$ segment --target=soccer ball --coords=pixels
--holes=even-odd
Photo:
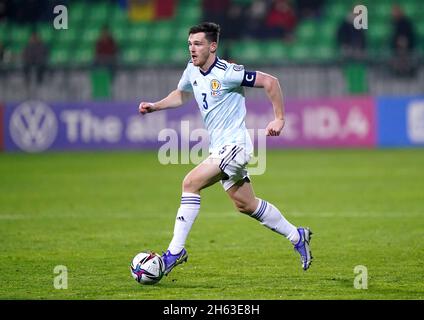
[[[130,265],[131,274],[134,279],[141,284],[145,284],[149,285],[154,284],[160,281],[164,274],[165,268],[164,262],[159,254],[152,251],[145,251],[137,254],[133,259]]]

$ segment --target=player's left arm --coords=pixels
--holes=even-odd
[[[254,87],[260,88],[264,88],[267,95],[272,104],[274,112],[275,118],[268,124],[266,128],[266,132],[267,136],[276,136],[280,135],[285,123],[285,114],[282,90],[280,86],[279,81],[276,77],[260,71],[256,71],[256,76],[254,84]]]

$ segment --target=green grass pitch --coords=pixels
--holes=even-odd
[[[310,226],[314,233],[311,244],[314,261],[307,273],[301,270],[299,257],[287,240],[265,228],[256,221],[237,212],[219,184],[203,191],[201,211],[188,239],[189,262],[177,267],[170,275],[154,286],[141,286],[132,279],[128,265],[136,253],[149,249],[160,252],[166,248],[171,238],[181,192],[181,181],[192,165],[161,165],[157,159],[157,152],[114,152],[22,154],[0,154],[0,299],[309,299],[424,299],[424,149],[379,150],[290,150],[268,151],[266,174],[251,177],[256,194],[277,206],[294,225]],[[67,266],[68,289],[54,289],[54,268],[59,265]],[[358,264],[367,267],[367,289],[355,289],[355,277],[365,275],[353,272]]]

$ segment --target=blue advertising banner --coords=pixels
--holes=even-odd
[[[176,143],[181,152],[194,146],[207,150],[208,137],[194,100],[182,107],[141,116],[138,112],[138,102],[92,102],[70,103],[48,103],[40,101],[26,101],[21,103],[7,104],[0,108],[0,150],[9,151],[41,152],[48,150],[75,150],[158,149]],[[286,99],[286,122],[282,137],[266,137],[266,145],[271,148],[293,147],[385,147],[424,146],[424,96],[399,97],[386,96],[378,98],[364,97],[351,97],[307,99]],[[258,131],[263,130],[273,115],[272,107],[267,100],[248,100],[246,123],[254,142],[264,135]]]
[[[424,146],[424,96],[398,97],[380,97],[376,99],[377,103],[377,120],[378,118],[377,142],[379,146],[388,147],[417,146]]]
[[[89,150],[132,149],[151,149],[160,146],[158,139],[160,132],[165,127],[169,128],[180,127],[181,117],[185,114],[190,113],[190,108],[184,108],[163,112],[152,113],[143,118],[138,112],[138,102],[86,102],[73,104],[69,103],[48,103],[40,101],[27,101],[22,103],[5,105],[5,125],[6,129],[5,144],[5,151],[12,151],[41,152],[47,150]],[[192,126],[194,121],[190,122]]]
[[[186,151],[193,146],[197,149],[208,150],[208,133],[205,129],[195,100],[179,108],[153,113],[143,116],[138,114],[138,102],[100,102],[66,103],[48,103],[40,101],[27,101],[22,103],[6,105],[4,121],[5,129],[5,151],[41,152],[48,150],[96,150],[127,149],[163,149],[170,145],[177,146],[178,150]],[[374,99],[370,97],[343,97],[296,100],[286,99],[286,122],[283,134],[278,137],[266,137],[264,128],[274,117],[272,105],[266,100],[249,100],[247,106],[246,125],[253,142],[265,144],[272,148],[291,147],[376,147],[376,123]]]
[[[4,118],[4,109],[3,105],[0,104],[0,150],[1,152],[4,148],[4,121],[3,116]]]

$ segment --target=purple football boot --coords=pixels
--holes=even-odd
[[[162,258],[163,261],[165,266],[165,270],[164,274],[166,275],[176,266],[182,263],[187,261],[188,257],[187,251],[183,248],[180,253],[173,255],[168,249],[166,253],[163,253]]]
[[[310,246],[309,245],[312,233],[312,231],[308,228],[299,227],[297,230],[298,230],[300,237],[299,241],[295,246],[294,244],[294,249],[300,254],[301,258],[301,263],[302,267],[305,271],[309,268],[313,258],[311,254]]]

